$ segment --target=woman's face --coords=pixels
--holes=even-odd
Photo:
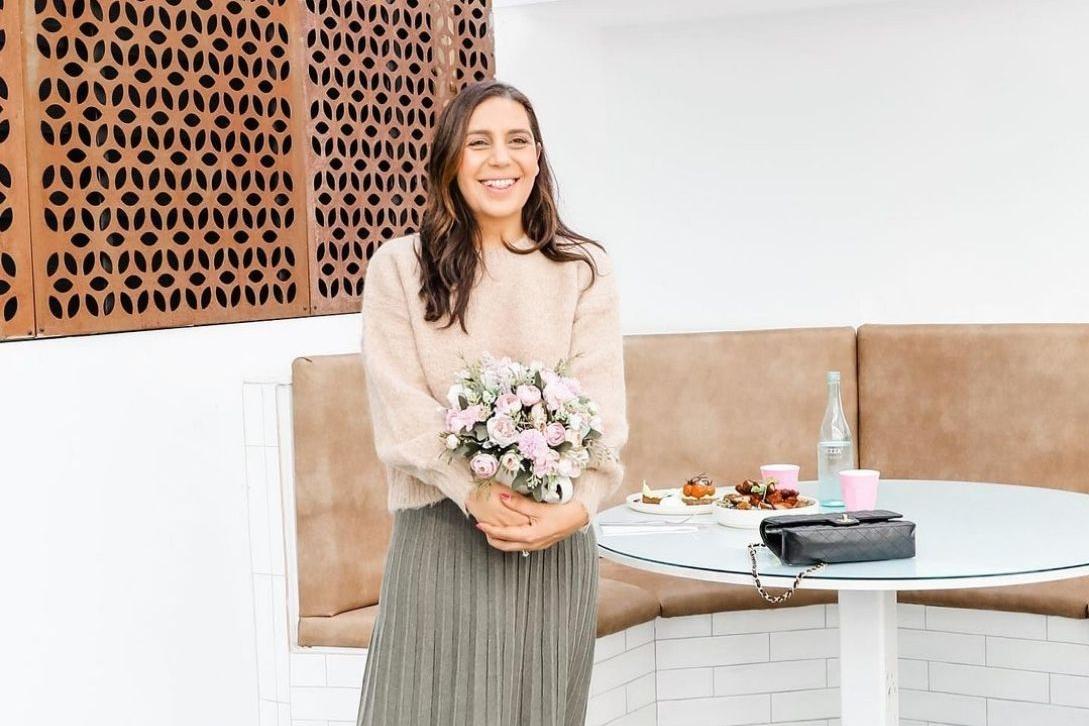
[[[528,114],[521,104],[508,98],[492,97],[479,104],[471,115],[463,144],[457,180],[461,193],[480,225],[492,227],[520,220],[521,211],[529,196],[538,173],[538,161],[540,145],[532,136]]]

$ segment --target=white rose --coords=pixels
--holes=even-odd
[[[522,469],[522,457],[515,451],[508,451],[500,457],[500,467],[513,473],[516,473]]]
[[[486,425],[488,433],[492,441],[502,447],[509,446],[517,441],[519,433],[513,420],[510,416],[504,415],[497,415],[488,419]]]
[[[459,440],[457,436],[453,434],[451,434],[446,437],[445,444],[447,449],[452,450],[458,448],[459,444]]]
[[[581,473],[581,469],[577,463],[573,458],[565,456],[560,459],[557,469],[557,474],[563,477],[573,478],[578,477]]]
[[[535,426],[543,426],[547,421],[547,414],[543,404],[539,402],[530,409],[530,421]]]

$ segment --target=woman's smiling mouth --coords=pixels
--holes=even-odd
[[[499,178],[493,179],[480,180],[482,184],[491,191],[496,192],[501,192],[510,189],[518,180],[518,178]]]

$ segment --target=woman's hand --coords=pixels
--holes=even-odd
[[[589,521],[587,510],[580,502],[570,501],[564,504],[549,504],[537,502],[529,497],[512,492],[500,492],[501,502],[512,512],[523,515],[529,519],[528,524],[509,526],[481,522],[476,526],[486,534],[488,543],[496,549],[513,552],[545,549],[573,534]]]
[[[512,495],[519,496],[510,487],[496,483],[476,488],[469,496],[466,502],[466,508],[478,521],[499,526],[511,526],[526,525],[530,523],[529,517],[504,505],[500,495]]]

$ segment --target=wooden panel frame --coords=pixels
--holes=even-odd
[[[23,59],[21,0],[0,0],[0,340],[34,336],[34,322],[33,261],[27,200]]]
[[[33,0],[27,21],[27,107],[31,221],[34,244],[38,335],[90,333],[301,316],[309,312],[309,287],[306,266],[305,200],[301,85],[291,52],[300,25],[295,0],[179,0],[173,3],[139,3],[128,0]]]

